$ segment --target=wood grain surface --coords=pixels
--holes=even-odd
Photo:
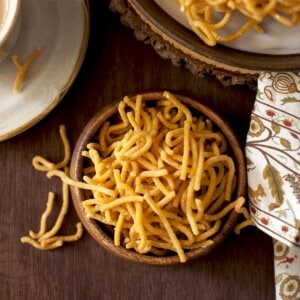
[[[34,170],[31,164],[33,156],[42,155],[51,160],[58,161],[63,157],[63,151],[58,132],[59,125],[65,123],[72,147],[81,131],[90,118],[104,105],[127,94],[150,89],[165,89],[183,93],[204,103],[217,110],[236,130],[242,144],[244,144],[255,92],[244,86],[223,87],[214,77],[197,77],[184,68],[176,67],[168,60],[163,60],[151,47],[136,40],[131,30],[123,26],[119,20],[119,16],[109,11],[107,0],[91,0],[91,37],[86,57],[81,70],[74,84],[62,101],[50,114],[36,125],[22,134],[0,144],[0,168],[1,172],[0,189],[0,299],[211,299],[260,299],[265,300],[274,299],[274,290],[272,240],[256,228],[246,228],[239,236],[232,234],[222,246],[206,257],[188,264],[167,267],[147,266],[131,263],[114,256],[103,249],[86,233],[81,240],[52,251],[39,251],[26,244],[20,244],[20,237],[28,234],[29,229],[37,231],[39,227],[39,218],[45,208],[48,191],[52,190],[57,193],[56,210],[61,202],[61,185],[59,180],[46,178],[44,173]],[[71,204],[63,232],[73,233],[78,219]]]

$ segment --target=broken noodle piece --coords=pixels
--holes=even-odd
[[[33,53],[26,58],[23,64],[20,62],[17,55],[13,55],[11,58],[14,64],[18,70],[18,73],[15,79],[13,87],[13,91],[16,93],[18,93],[20,91],[20,87],[21,83],[25,80],[26,74],[28,70],[31,65],[38,57],[41,54],[42,50],[41,48],[37,48]]]
[[[55,196],[53,192],[49,192],[47,204],[45,212],[42,214],[40,222],[40,230],[36,233],[31,230],[29,231],[29,235],[21,238],[21,243],[29,243],[34,247],[41,250],[48,250],[57,248],[62,246],[64,242],[70,242],[79,240],[83,233],[83,228],[81,223],[76,223],[76,232],[72,235],[57,235],[58,231],[62,228],[63,222],[68,211],[69,201],[69,185],[63,182],[62,185],[62,205],[58,216],[52,228],[47,231],[47,221],[53,209],[54,200]],[[53,170],[63,169],[64,175],[69,173],[67,165],[68,165],[70,158],[70,147],[66,133],[65,125],[61,125],[59,129],[60,134],[63,144],[65,153],[62,161],[56,164],[51,162],[40,156],[34,156],[32,163],[35,169],[46,172]]]

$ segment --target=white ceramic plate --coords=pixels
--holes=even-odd
[[[18,40],[10,54],[17,54],[21,62],[37,48],[42,47],[42,53],[30,67],[25,80],[21,87],[21,91],[17,94],[13,92],[13,84],[17,71],[9,57],[0,63],[0,141],[5,140],[22,132],[35,124],[48,114],[61,100],[73,82],[79,70],[85,54],[89,33],[89,22],[88,3],[84,0],[22,0],[22,18],[21,31]]]
[[[298,26],[291,28],[284,26],[273,19],[269,18],[264,23],[264,27],[265,33],[263,34],[258,33],[254,30],[249,30],[245,35],[238,39],[229,43],[223,43],[228,47],[239,50],[255,53],[277,55],[296,54],[300,54],[300,23]],[[180,7],[175,0],[154,0],[168,15],[187,28],[191,29],[186,18],[185,14],[180,11]],[[233,32],[237,24],[243,24],[243,22],[241,14],[235,14],[232,28],[227,29]],[[225,30],[220,33],[226,34]]]

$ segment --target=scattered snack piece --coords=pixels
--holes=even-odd
[[[241,230],[246,227],[251,226],[256,226],[254,222],[251,218],[248,209],[246,207],[242,207],[239,212],[243,214],[245,220],[238,224],[236,226],[234,230],[234,231],[236,234],[240,234]]]
[[[47,220],[53,209],[53,205],[55,196],[53,192],[49,192],[47,204],[45,212],[42,214],[40,222],[40,230],[36,233],[30,230],[29,235],[21,238],[21,243],[29,243],[34,247],[41,250],[48,250],[57,248],[62,246],[64,242],[70,242],[79,240],[83,233],[83,228],[81,223],[77,223],[76,228],[76,233],[72,235],[56,235],[61,228],[68,210],[69,202],[69,186],[62,182],[62,205],[58,216],[55,223],[51,229],[47,231]],[[51,162],[40,156],[34,156],[32,163],[35,169],[46,172],[63,169],[66,174],[68,174],[68,166],[71,153],[68,138],[67,138],[65,126],[61,125],[59,129],[60,134],[63,144],[65,153],[62,161],[56,164]]]
[[[26,58],[23,64],[20,62],[17,55],[14,55],[11,57],[12,61],[18,70],[18,73],[15,79],[13,87],[13,91],[16,93],[18,93],[20,91],[20,87],[21,83],[25,80],[26,74],[30,66],[38,57],[41,54],[42,50],[41,48],[37,48],[33,53]]]

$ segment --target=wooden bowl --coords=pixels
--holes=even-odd
[[[71,187],[71,193],[74,206],[78,215],[84,226],[89,233],[99,244],[112,253],[118,256],[131,261],[139,263],[155,265],[167,265],[176,264],[180,262],[177,254],[175,253],[168,256],[156,256],[145,254],[141,254],[132,250],[128,250],[121,246],[115,246],[112,235],[101,223],[87,217],[81,202],[85,199],[85,193],[82,189],[75,187]],[[210,109],[196,101],[180,95],[175,95],[179,100],[190,108],[197,110],[203,115],[209,118],[220,130],[225,135],[236,166],[237,182],[235,193],[235,197],[245,196],[246,186],[246,170],[243,152],[240,147],[239,143],[234,132],[223,119]],[[93,137],[97,134],[99,129],[104,122],[109,119],[117,112],[119,100],[97,113],[88,123],[83,130],[75,146],[71,161],[70,174],[72,178],[78,181],[82,181],[84,164],[85,158],[81,155],[82,150],[86,149],[86,145],[93,140]],[[185,253],[187,261],[206,255],[223,242],[230,232],[232,232],[239,218],[239,214],[234,211],[232,211],[223,222],[221,228],[213,238],[214,244],[205,248],[190,250]],[[139,94],[147,101],[157,100],[163,97],[163,92],[148,92]]]

